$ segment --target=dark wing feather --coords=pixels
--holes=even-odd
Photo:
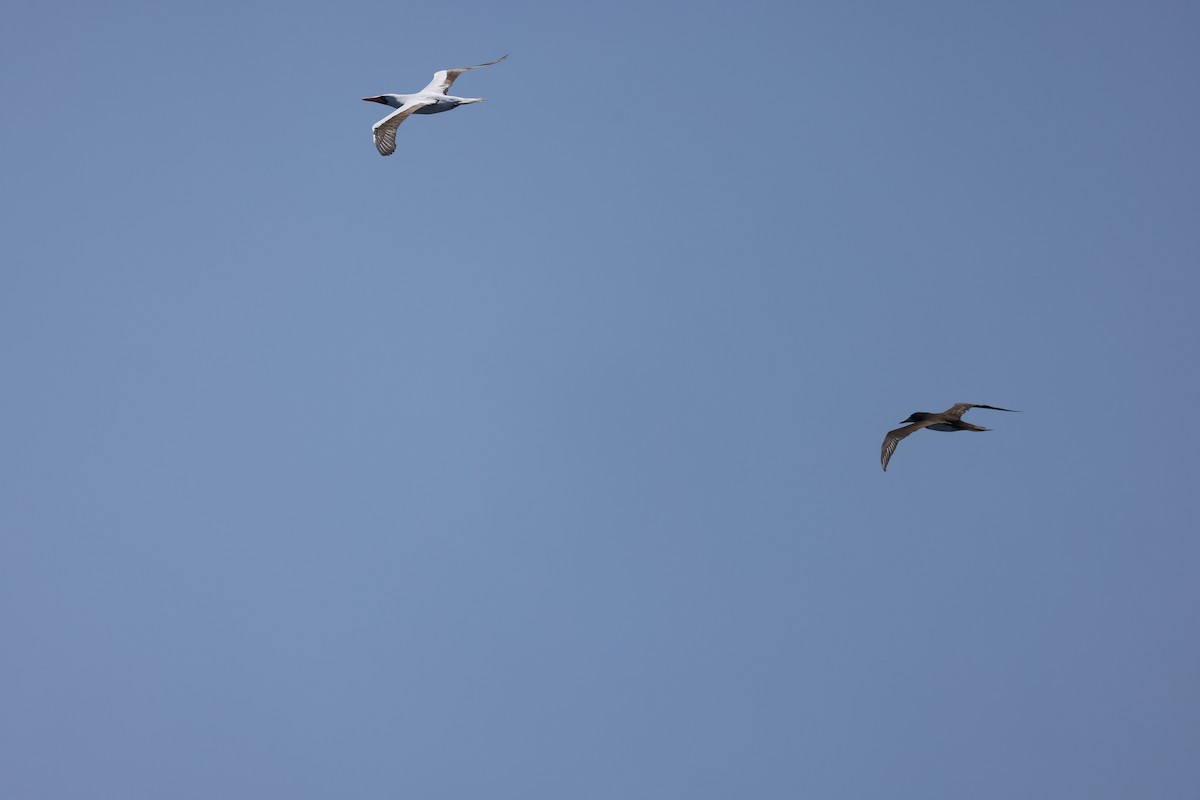
[[[414,111],[432,103],[406,103],[405,104],[378,122],[373,127],[374,140],[380,155],[389,156],[395,152],[396,146],[395,138],[397,129]]]
[[[494,61],[463,68],[450,69],[437,71],[428,85],[423,89],[421,93],[445,94],[457,78],[463,73],[470,70],[496,64],[506,59],[508,54]]]
[[[1004,411],[1018,413],[1013,410],[981,404],[973,404],[961,403],[953,406],[942,414],[943,416],[960,419],[965,412],[973,408],[979,408]]]
[[[888,432],[882,445],[881,454],[881,463],[884,471],[886,471],[887,465],[899,442],[904,438],[916,431],[936,422],[937,421],[924,421],[902,427]]]

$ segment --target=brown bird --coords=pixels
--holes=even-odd
[[[987,431],[991,429],[961,421],[962,415],[971,408],[979,408],[1017,413],[1013,410],[979,404],[960,403],[941,413],[915,412],[902,423],[912,423],[888,432],[882,446],[881,461],[884,472],[898,443],[904,438],[918,430],[925,428],[937,431]]]

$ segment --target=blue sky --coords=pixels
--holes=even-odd
[[[6,422],[0,459],[0,794],[16,798],[930,798],[1195,797],[1200,787],[1197,477],[1186,425],[1198,382],[1200,12],[1186,3],[634,3],[254,4],[60,4],[14,8],[0,34],[3,97],[0,379]],[[464,75],[454,90],[489,102],[404,123],[393,158],[375,153],[369,128],[386,110],[359,97],[420,89],[435,71],[508,54],[506,63]],[[968,414],[992,434],[914,434],[880,471],[882,435],[915,410],[939,411],[959,401],[1022,409]]]

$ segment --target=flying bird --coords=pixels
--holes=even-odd
[[[1013,410],[979,404],[960,403],[941,413],[915,412],[901,423],[912,423],[888,432],[882,446],[881,461],[884,472],[896,447],[901,440],[920,429],[927,428],[937,431],[947,431],[951,432],[964,430],[977,431],[987,431],[992,429],[963,422],[960,417],[971,408],[980,408],[1017,413]]]
[[[467,98],[448,95],[447,91],[458,77],[466,71],[496,64],[506,59],[506,55],[497,60],[468,67],[436,71],[430,83],[419,92],[412,94],[385,94],[361,99],[365,101],[375,102],[390,106],[396,110],[375,124],[373,130],[375,144],[380,154],[386,156],[393,154],[396,148],[395,137],[397,128],[412,114],[433,114],[451,110],[461,105],[482,102],[485,98]]]

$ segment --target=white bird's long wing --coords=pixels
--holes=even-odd
[[[396,148],[395,136],[397,128],[415,111],[433,103],[427,102],[411,102],[405,104],[378,122],[373,127],[374,142],[381,156],[388,156],[394,153]]]
[[[450,69],[437,71],[434,75],[432,81],[418,94],[445,94],[456,79],[464,72],[481,67],[493,65],[506,59],[508,54],[494,61],[463,68]]]

